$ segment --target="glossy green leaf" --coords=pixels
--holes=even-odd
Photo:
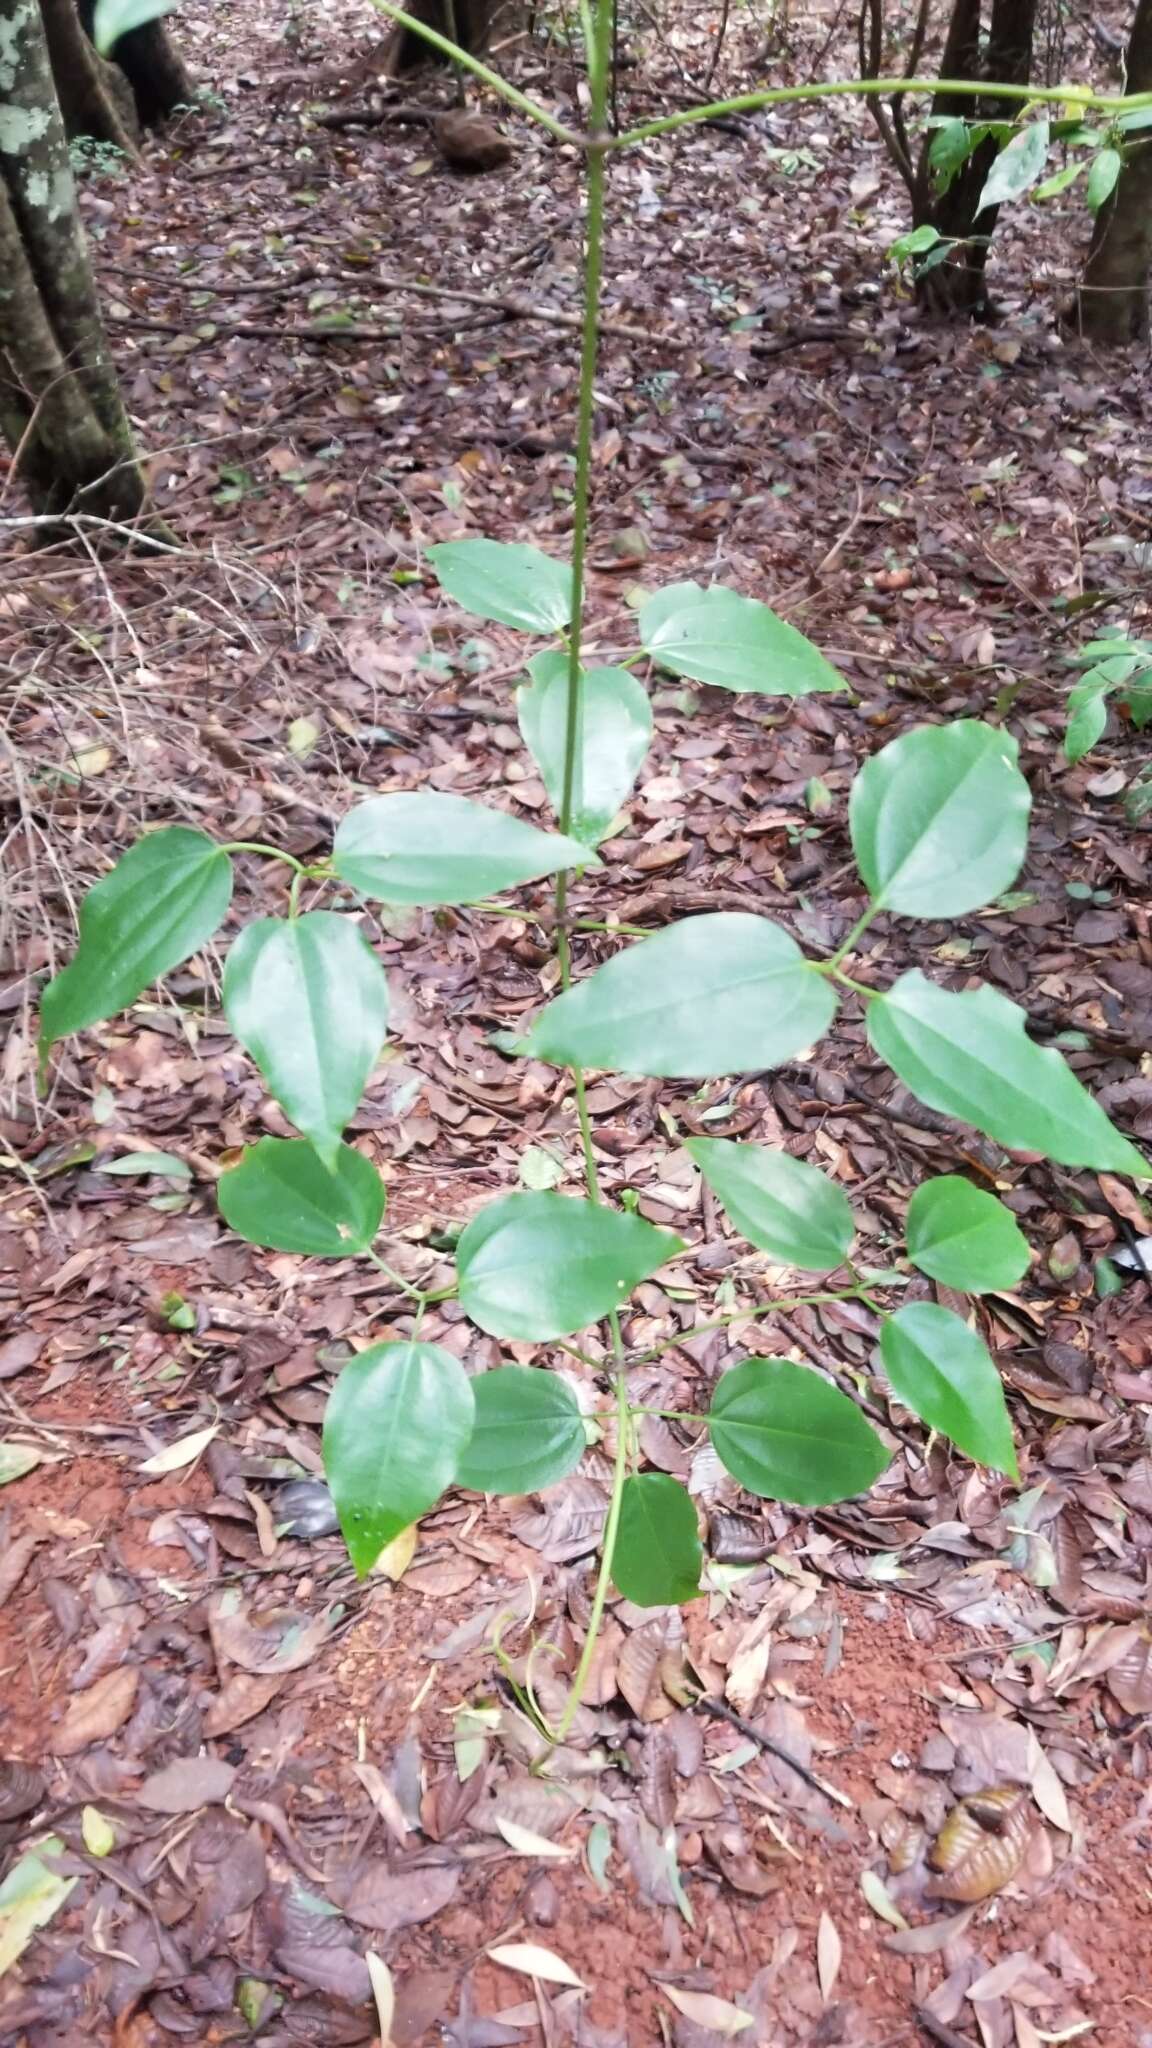
[[[396,794],[369,799],[348,813],[336,832],[333,861],[336,873],[364,895],[391,903],[432,906],[468,903],[570,867],[585,866],[595,860],[590,850],[571,838],[546,834],[500,810],[459,797],[431,792]]]
[[[921,1271],[945,1285],[974,1293],[1010,1288],[1018,1282],[1030,1265],[1030,1249],[1010,1210],[991,1193],[977,1188],[961,1175],[948,1175],[927,1180],[914,1192],[907,1210],[906,1240],[909,1257]]]
[[[529,544],[500,542],[479,538],[434,545],[427,550],[443,589],[462,606],[479,617],[532,632],[551,634],[567,626],[571,615],[572,569]]]
[[[624,668],[610,667],[584,671],[581,692],[582,741],[577,749],[573,786],[572,835],[589,846],[604,838],[630,791],[651,742],[653,721],[647,693],[637,679]],[[516,692],[520,732],[541,773],[554,810],[560,814],[563,798],[568,698],[568,662],[564,652],[545,651],[529,662],[532,684]]]
[[[895,1395],[933,1429],[938,1430],[975,1461],[1018,1478],[1016,1455],[1000,1376],[983,1342],[958,1315],[932,1302],[907,1303],[883,1322],[880,1349],[885,1370]]]
[[[1109,1120],[1054,1048],[1041,1048],[1027,1037],[1025,1012],[986,986],[960,994],[944,991],[914,969],[899,978],[887,994],[870,1000],[866,1018],[872,1046],[922,1103],[971,1124],[1010,1149],[1037,1151],[1064,1164],[1148,1178],[1152,1168]]]
[[[525,1493],[552,1485],[577,1467],[588,1442],[579,1405],[567,1382],[551,1371],[506,1365],[472,1377],[471,1385],[476,1406],[472,1436],[458,1463],[456,1482],[473,1490],[501,1495]]]
[[[246,1241],[268,1248],[319,1257],[345,1257],[368,1250],[378,1232],[385,1208],[385,1187],[373,1164],[350,1146],[340,1144],[331,1170],[308,1141],[267,1138],[246,1149],[239,1163],[222,1174],[216,1187],[219,1206],[226,1223]]]
[[[740,693],[750,692],[795,697],[818,691],[840,691],[848,685],[804,634],[777,616],[767,605],[724,588],[686,582],[666,587],[645,601],[637,621],[642,646],[651,657],[672,673]]]
[[[906,915],[936,919],[961,915],[993,900],[1013,883],[1025,855],[1031,798],[1028,785],[1016,766],[1017,744],[1007,732],[971,719],[940,726],[915,728],[870,758],[856,777],[850,797],[850,829],[858,866],[874,904]]]
[[[453,1481],[474,1426],[472,1385],[459,1361],[434,1343],[380,1343],[359,1354],[343,1368],[329,1399],[323,1427],[323,1465],[348,1549],[357,1573],[363,1577],[390,1542],[429,1509]]]
[[[1099,151],[1093,160],[1088,175],[1085,196],[1089,209],[1095,214],[1112,195],[1123,166],[1123,157],[1115,148],[1105,147]]]
[[[262,919],[246,927],[231,948],[223,979],[223,1005],[230,1027],[254,1060],[288,1117],[313,1144],[327,1164],[334,1165],[341,1132],[355,1112],[384,1042],[388,1008],[387,984],[378,960],[353,919],[323,910],[293,919]]]
[[[1035,200],[1042,201],[1058,195],[1067,189],[1080,177],[1085,167],[1084,163],[1075,161],[1064,165],[1055,173],[1035,188],[1033,195]]]
[[[815,1372],[781,1359],[751,1358],[721,1375],[708,1417],[713,1446],[724,1467],[748,1490],[761,1496],[808,1505],[828,1504],[866,1491],[888,1464],[891,1454],[853,1402]]]
[[[44,988],[40,1009],[41,1035],[44,1046],[126,1008],[157,979],[187,959],[211,938],[228,912],[232,890],[232,865],[229,856],[203,833],[175,825],[149,834],[135,843],[104,879],[91,889],[81,903],[79,944],[72,961]]]
[[[980,196],[977,215],[989,207],[1018,198],[1039,180],[1048,154],[1050,132],[1048,121],[1035,121],[1016,133],[994,160]]]
[[[1108,715],[1108,698],[1113,686],[1095,670],[1069,693],[1068,707],[1069,715],[1063,741],[1063,750],[1068,761],[1074,765],[1095,746],[1106,730]]]
[[[933,136],[929,149],[929,161],[934,174],[933,183],[938,191],[946,191],[959,170],[972,154],[976,139],[973,127],[967,122],[958,118],[949,118],[942,121]]]
[[[750,1242],[786,1264],[806,1270],[828,1271],[840,1265],[848,1254],[855,1228],[851,1207],[842,1190],[821,1171],[781,1150],[738,1141],[694,1138],[685,1144],[731,1221]]]
[[[547,1192],[510,1193],[482,1209],[461,1234],[456,1251],[460,1302],[473,1322],[491,1335],[539,1342],[572,1334],[622,1306],[631,1290],[683,1247],[681,1239],[633,1214],[620,1213],[594,1201]]]
[[[676,1606],[699,1595],[703,1560],[695,1506],[683,1485],[665,1474],[647,1473],[628,1477],[624,1483],[619,1524],[612,1562],[612,1578],[621,1595],[639,1606]]]
[[[744,912],[706,914],[681,921],[649,939],[629,947],[552,1002],[540,1015],[524,1043],[525,1052],[555,1062],[618,1070],[631,1074],[704,1078],[772,1066],[814,1044],[828,1027],[837,1006],[832,986],[806,960],[790,936],[771,921]]]

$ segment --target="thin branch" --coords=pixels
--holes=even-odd
[[[853,1803],[848,1796],[824,1781],[788,1750],[732,1709],[724,1702],[709,1695],[700,1695],[692,1703],[693,1708],[729,1724],[764,1751],[783,1763],[813,1789],[843,1807],[853,1811]]]

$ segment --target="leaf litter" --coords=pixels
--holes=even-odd
[[[349,63],[318,17],[274,91],[234,8],[181,23],[193,56],[245,116],[155,144],[116,200],[85,191],[131,401],[159,438],[187,552],[167,564],[45,562],[0,583],[0,659],[52,665],[53,695],[21,692],[8,735],[36,767],[38,812],[19,811],[4,932],[5,1139],[29,1169],[0,1210],[5,1485],[0,1500],[0,1660],[8,1709],[0,1783],[1,1905],[16,1873],[0,2024],[15,2040],[225,2038],[241,2017],[269,2042],[656,2040],[880,2047],[924,2019],[961,2040],[1125,2039],[1152,1954],[1131,1902],[1146,1886],[1152,1651],[1144,1619],[1152,1505],[1147,1281],[1098,1299],[1092,1273],[1148,1216],[1116,1182],[1010,1158],[910,1101],[848,1036],[845,1054],[695,1090],[610,1076],[590,1090],[605,1183],[694,1244],[676,1279],[640,1288],[627,1334],[637,1348],[681,1339],[649,1369],[648,1404],[681,1411],[738,1351],[739,1333],[690,1334],[733,1253],[681,1139],[751,1135],[834,1170],[876,1264],[926,1168],[998,1189],[1039,1254],[1019,1285],[983,1305],[1025,1455],[1017,1493],[895,1424],[895,1464],[870,1499],[808,1514],[748,1499],[677,1423],[645,1426],[651,1464],[687,1479],[708,1523],[707,1597],[681,1618],[613,1603],[585,1707],[554,1754],[504,1689],[491,1644],[554,1712],[584,1624],[607,1490],[604,1460],[524,1503],[448,1498],[386,1575],[357,1584],[323,1514],[293,1526],[283,1489],[322,1486],[317,1427],[338,1364],[371,1337],[411,1334],[404,1301],[375,1276],[257,1252],[223,1231],[210,1192],[222,1155],[280,1125],[247,1065],[204,1007],[218,968],[205,956],[172,979],[180,1010],[148,1004],[69,1049],[46,1110],[30,1097],[33,985],[70,943],[66,904],[141,824],[177,818],[314,857],[356,789],[511,795],[534,822],[546,797],[514,729],[519,648],[446,605],[421,567],[426,544],[484,531],[564,551],[574,356],[557,328],[402,297],[402,275],[500,287],[505,263],[543,305],[572,307],[578,224],[571,168],[533,144],[481,193],[423,176],[413,137],[307,129],[308,187],[295,159],[317,62]],[[651,329],[647,347],[610,336],[603,366],[591,599],[607,639],[640,588],[717,575],[814,628],[856,696],[764,710],[655,682],[655,747],[608,850],[620,917],[655,927],[686,912],[755,906],[834,946],[859,911],[845,880],[845,795],[856,763],[894,730],[1014,699],[1038,824],[1021,891],[969,920],[875,935],[884,969],[980,970],[1054,1036],[1139,1143],[1152,1140],[1146,848],[1118,811],[1136,762],[1123,730],[1070,770],[1057,754],[1070,602],[1139,606],[1149,479],[1147,386],[1051,348],[1049,273],[996,330],[951,335],[918,326],[880,272],[898,206],[888,178],[860,179],[867,121],[825,106],[620,165],[614,320]],[[542,1065],[510,1070],[485,1039],[538,1005],[548,956],[546,895],[529,892],[522,918],[390,916],[373,932],[396,996],[395,1050],[354,1121],[355,1141],[388,1168],[398,1265],[433,1289],[448,1276],[435,1226],[529,1175],[575,1190],[580,1174],[573,1105]],[[274,203],[279,234],[318,254],[317,301],[405,322],[384,382],[379,345],[302,346],[290,310],[257,337],[238,283],[284,284],[264,233]],[[868,1318],[842,1304],[773,1318],[756,1343],[857,1377],[873,1370]],[[644,41],[641,90],[661,105],[700,30],[673,17]],[[425,1330],[479,1370],[501,1356],[445,1303]],[[247,910],[280,909],[275,879],[253,858],[239,878]],[[108,593],[131,628],[99,662],[62,618],[107,639]],[[812,14],[781,61],[802,76],[831,23]],[[605,1405],[593,1371],[556,1352],[587,1415]],[[725,66],[743,84],[752,22],[734,29]],[[1023,216],[996,259],[1028,269]],[[824,169],[778,161],[823,135]],[[223,197],[220,225],[204,217],[202,172]]]

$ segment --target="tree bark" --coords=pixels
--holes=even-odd
[[[413,0],[408,11],[471,54],[483,55],[489,46],[495,21],[504,11],[499,0]],[[399,76],[427,64],[444,65],[448,60],[413,31],[398,27],[389,38],[386,47],[386,68],[391,76]]]
[[[176,45],[162,20],[158,19],[126,32],[116,41],[110,54],[111,62],[125,75],[131,88],[139,122],[146,128],[156,128],[180,109],[196,103],[196,85]],[[91,34],[96,0],[77,0],[80,18],[87,34]]]
[[[942,317],[988,318],[991,308],[985,277],[988,248],[999,214],[998,206],[979,211],[979,198],[999,145],[990,137],[975,150],[944,193],[934,192],[926,142],[921,154],[914,211],[915,224],[932,223],[942,237],[956,242],[949,259],[926,273],[917,286],[917,297],[924,309]],[[1018,107],[980,92],[982,81],[1026,84],[1030,77],[1037,0],[993,0],[986,51],[981,59],[981,0],[955,0],[938,76],[974,79],[973,97],[938,96],[932,112],[969,121],[1011,119]]]
[[[1134,141],[1111,197],[1096,217],[1088,257],[1073,313],[1082,334],[1098,343],[1120,345],[1147,340],[1150,330],[1150,283],[1152,279],[1152,138]],[[1152,0],[1139,0],[1126,54],[1124,90],[1129,93],[1152,91]]]
[[[56,92],[68,137],[84,136],[119,149],[129,156],[135,155],[139,127],[131,90],[121,73],[99,56],[82,25],[74,0],[39,0]]]
[[[145,488],[102,327],[87,246],[79,220],[62,119],[54,91],[43,22],[36,0],[0,0],[0,425],[36,511],[51,514],[80,510],[119,521],[135,518],[144,505]]]

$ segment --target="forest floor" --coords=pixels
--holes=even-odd
[[[581,228],[577,161],[513,120],[514,164],[470,182],[441,169],[421,129],[322,130],[304,120],[309,101],[340,103],[348,17],[217,4],[181,20],[184,44],[225,110],[187,117],[136,166],[87,178],[83,198],[125,385],[179,548],[160,560],[21,550],[18,524],[0,571],[6,881],[0,935],[0,1137],[10,1158],[0,1218],[0,1844],[9,1863],[51,1827],[74,1887],[0,1984],[0,2038],[34,2048],[246,2041],[336,2048],[375,2036],[367,1950],[391,1970],[400,2045],[750,2043],[762,2048],[1023,2048],[1080,2038],[1119,2048],[1152,2043],[1152,1638],[1145,1627],[1152,1523],[1152,1321],[1147,1280],[1100,1297],[1092,1270],[1141,1211],[1123,1187],[1001,1151],[915,1106],[871,1056],[854,1013],[815,1060],[712,1086],[602,1078],[590,1096],[603,1184],[690,1240],[677,1269],[640,1289],[630,1335],[682,1339],[649,1373],[660,1404],[682,1409],[734,1356],[730,1335],[690,1336],[733,1255],[681,1143],[693,1131],[784,1143],[837,1177],[879,1253],[923,1173],[963,1171],[1004,1194],[1037,1251],[1022,1286],[979,1311],[1008,1388],[1024,1478],[1018,1492],[903,1429],[890,1472],[867,1500],[809,1514],[742,1496],[675,1425],[649,1425],[648,1460],[690,1481],[708,1522],[708,1592],[682,1613],[612,1604],[588,1700],[565,1747],[548,1757],[503,1677],[492,1644],[535,1682],[552,1705],[586,1619],[606,1462],[526,1501],[449,1495],[398,1578],[355,1580],[338,1536],[293,1534],[281,1486],[317,1477],[325,1393],[350,1350],[411,1325],[379,1273],[255,1251],[222,1228],[211,1193],[223,1155],[283,1123],[209,1004],[219,959],[198,957],[158,996],[60,1049],[47,1097],[32,1093],[35,994],[71,946],[78,897],[145,825],[177,820],[317,858],[359,794],[421,786],[544,808],[515,724],[516,636],[465,618],[437,592],[426,545],[468,533],[568,546],[576,339],[570,325],[408,288],[438,286],[573,315]],[[835,946],[859,914],[845,810],[854,767],[887,737],[928,718],[1007,717],[1036,798],[1028,865],[1014,894],[955,925],[880,920],[861,948],[869,978],[921,964],[959,988],[974,971],[1025,1005],[1136,1142],[1152,1146],[1149,843],[1122,808],[1148,747],[1121,726],[1073,769],[1058,751],[1070,649],[1103,626],[1151,630],[1152,401],[1146,361],[1093,355],[1058,326],[1087,230],[1072,195],[1003,223],[992,259],[1003,319],[963,333],[922,326],[884,261],[904,206],[866,115],[837,103],[646,145],[613,170],[590,591],[595,641],[623,645],[636,595],[682,577],[722,580],[772,603],[819,642],[850,687],[792,705],[652,680],[657,738],[594,899],[644,927],[719,907],[766,911],[816,948]],[[448,1273],[440,1236],[545,1150],[569,1191],[582,1175],[572,1094],[553,1068],[509,1065],[488,1039],[538,1005],[550,973],[543,888],[506,922],[466,911],[385,915],[373,929],[393,989],[391,1047],[352,1130],[389,1182],[390,1255],[410,1273]],[[958,1797],[1005,1787],[1016,1802],[993,1892],[979,1904],[939,1895],[923,1852]],[[875,1327],[863,1308],[786,1306],[757,1343],[868,1379]],[[695,95],[706,28],[687,18],[638,40],[623,111],[661,111]],[[771,75],[796,78],[853,62],[826,19],[793,16]],[[765,23],[738,15],[717,78],[730,91],[763,77]],[[539,48],[509,56],[518,80],[570,115],[571,69]],[[424,1331],[481,1369],[500,1355],[445,1303]],[[240,915],[281,908],[280,869],[241,860]],[[547,1948],[580,1984],[516,1972],[489,1952],[519,1942]],[[1082,78],[1094,62],[1086,12],[1053,63]],[[108,1174],[114,1154],[175,1154],[179,1173]],[[589,1408],[604,1406],[600,1376],[549,1352]],[[301,341],[303,323],[337,316],[371,332]],[[689,1706],[688,1669],[737,1722]]]

